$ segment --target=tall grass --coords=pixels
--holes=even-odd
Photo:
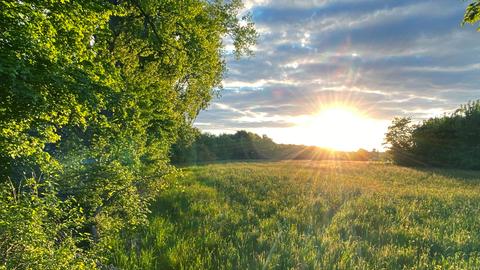
[[[346,162],[304,162],[297,162],[220,164],[189,168],[181,187],[168,190],[160,195],[154,205],[150,225],[133,235],[126,235],[112,243],[112,261],[124,269],[480,269],[480,173],[456,171],[422,171],[381,164]]]

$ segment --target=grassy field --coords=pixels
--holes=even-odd
[[[128,241],[118,240],[112,243],[112,257],[115,262],[126,269],[480,269],[480,172],[417,170],[382,164],[347,162],[299,162],[220,164],[188,168],[180,186],[164,192],[153,206],[151,224]]]

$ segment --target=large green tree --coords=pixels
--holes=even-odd
[[[2,204],[11,207],[0,213],[0,261],[7,268],[18,264],[22,268],[57,268],[61,265],[66,269],[88,265],[88,259],[79,263],[79,259],[95,252],[97,266],[103,261],[98,255],[106,250],[102,240],[126,227],[133,227],[143,222],[148,209],[148,200],[153,191],[163,188],[167,179],[176,172],[169,164],[168,153],[171,145],[207,104],[220,86],[225,69],[225,39],[233,42],[236,56],[250,53],[249,47],[255,42],[256,34],[249,16],[240,17],[242,6],[241,0],[47,0],[0,0],[0,179]],[[58,256],[58,260],[64,260],[64,264],[51,264],[52,252],[64,248],[76,256]],[[28,241],[28,234],[35,230],[45,242]],[[77,212],[74,219],[62,214],[69,211]],[[23,221],[32,228],[15,229]],[[32,260],[33,254],[46,260]],[[21,252],[24,257],[12,256]]]

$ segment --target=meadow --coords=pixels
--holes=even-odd
[[[480,269],[480,172],[449,170],[421,170],[380,163],[358,162],[285,161],[260,163],[227,163],[185,168],[184,176],[175,186],[160,194],[152,207],[149,225],[132,235],[125,235],[110,243],[113,263],[124,269]]]

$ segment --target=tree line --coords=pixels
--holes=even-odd
[[[386,135],[386,142],[389,148],[389,152],[394,162],[401,165],[416,166],[428,166],[445,167],[469,169],[480,169],[480,100],[467,103],[456,110],[452,113],[438,117],[434,117],[423,121],[417,124],[413,124],[411,118],[395,118],[390,126]]]
[[[275,143],[272,139],[265,135],[261,136],[254,133],[241,130],[233,134],[226,134],[216,135],[205,133],[201,133],[195,129],[195,136],[194,140],[189,142],[181,141],[173,146],[171,156],[172,163],[177,164],[196,164],[215,161],[242,160],[352,160],[356,161],[381,160],[381,154],[375,149],[370,152],[364,149],[353,152],[335,151],[314,146],[279,144]]]

